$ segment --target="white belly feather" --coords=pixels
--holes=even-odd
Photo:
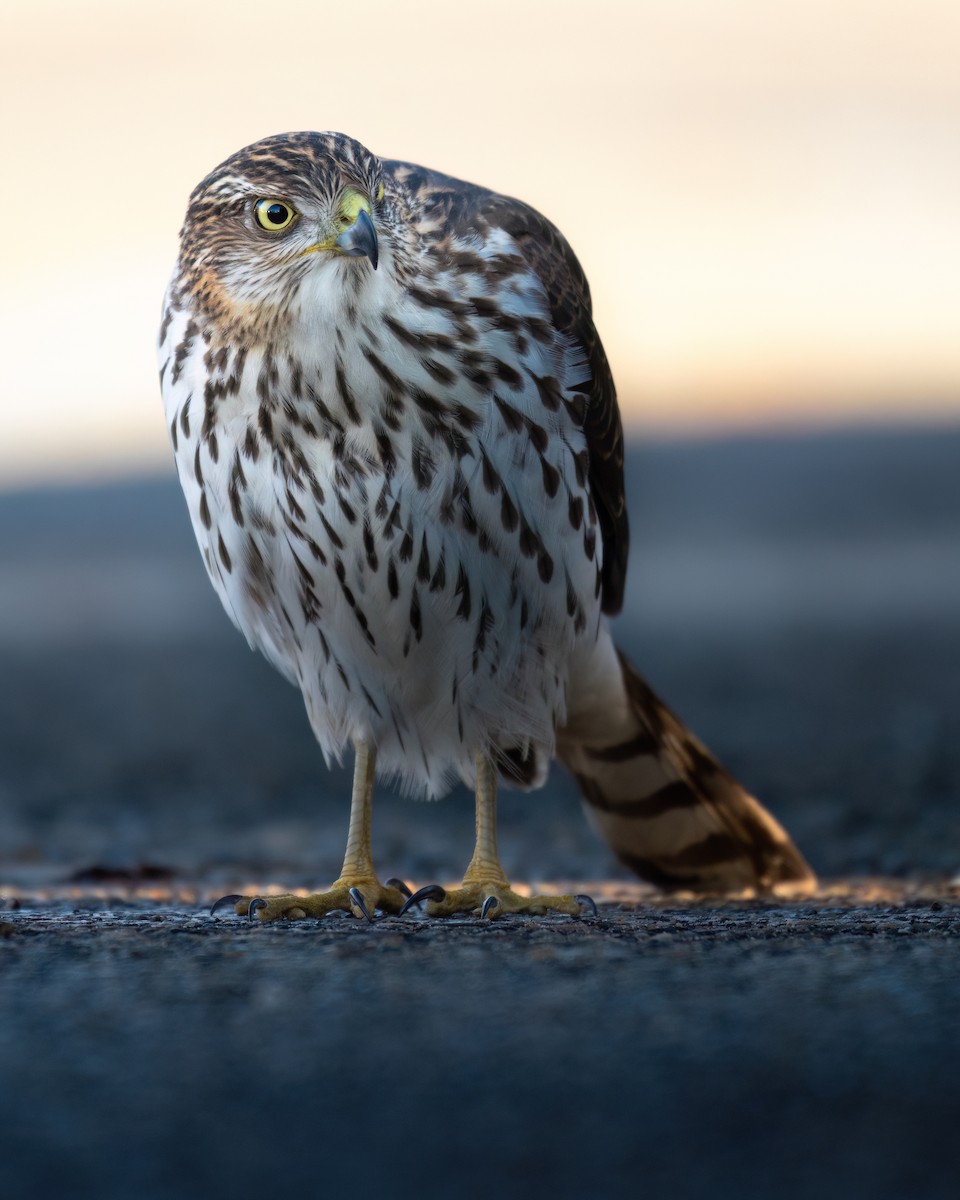
[[[515,339],[487,324],[476,352],[513,367],[508,382],[484,391],[464,377],[456,355],[436,353],[433,371],[392,336],[383,321],[390,315],[429,334],[455,334],[445,315],[405,305],[403,293],[382,268],[363,294],[363,322],[372,333],[379,374],[357,342],[346,338],[339,353],[342,375],[360,419],[350,420],[338,404],[336,327],[346,319],[335,295],[300,295],[300,381],[288,357],[273,355],[268,439],[261,424],[263,349],[248,349],[233,393],[217,395],[212,416],[203,397],[236,366],[213,357],[202,333],[172,297],[160,352],[164,398],[178,469],[207,570],[226,610],[250,642],[302,690],[313,730],[326,756],[337,758],[356,737],[374,741],[381,770],[436,795],[457,775],[472,781],[475,756],[481,748],[531,745],[551,755],[557,723],[563,721],[568,660],[577,641],[597,636],[599,543],[582,469],[583,436],[564,403],[546,408],[537,380],[551,379],[565,402],[582,390],[586,370],[578,354],[557,337],[548,345],[529,338],[519,358]],[[383,428],[384,366],[410,387],[427,390],[451,410],[470,413],[473,426],[456,448],[428,433],[416,404],[407,403],[399,431]],[[545,315],[545,301],[535,276],[522,276],[496,298],[509,312]],[[305,386],[310,381],[344,434],[320,421]],[[385,465],[377,432],[389,434],[395,464]],[[435,375],[443,367],[457,376],[440,387]]]

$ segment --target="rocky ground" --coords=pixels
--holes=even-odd
[[[613,1197],[624,1195],[945,1198],[956,1196],[960,992],[960,896],[934,888],[912,896],[890,887],[798,905],[602,905],[599,919],[439,923],[393,918],[367,925],[349,918],[263,928],[208,916],[192,904],[89,898],[90,908],[50,904],[7,914],[0,969],[2,1078],[0,1183],[6,1196],[148,1198],[304,1194]]]
[[[593,891],[601,905],[597,920],[328,920],[262,929],[205,909],[220,891],[322,885],[337,870],[345,824],[346,773],[323,771],[295,693],[243,648],[209,593],[172,483],[0,496],[0,1196],[113,1200],[349,1191],[356,1196],[737,1197],[954,1198],[960,1185],[955,1142],[960,1072],[960,705],[955,681],[960,652],[958,434],[945,432],[651,447],[629,458],[636,546],[630,609],[618,626],[621,641],[667,699],[792,830],[825,884],[804,903],[664,898],[628,881],[585,827],[571,786],[558,774],[539,796],[502,798],[503,858],[517,880]],[[428,806],[380,791],[375,843],[382,869],[418,883],[453,879],[469,855],[472,817],[467,796]]]

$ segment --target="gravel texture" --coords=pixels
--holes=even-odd
[[[26,1200],[163,1200],[345,1191],[355,1196],[609,1198],[614,1196],[954,1200],[960,1189],[956,1134],[960,1109],[960,729],[960,494],[955,483],[960,433],[943,431],[648,447],[629,456],[635,543],[630,609],[617,626],[621,642],[668,701],[786,823],[826,883],[804,903],[664,898],[629,881],[585,826],[571,785],[558,773],[538,796],[503,795],[501,841],[506,866],[517,880],[592,891],[601,903],[598,920],[328,920],[262,928],[205,909],[220,892],[324,885],[338,869],[346,823],[347,772],[324,770],[295,693],[241,645],[206,585],[174,482],[0,495],[0,1180],[0,1196]],[[374,844],[381,870],[416,883],[453,880],[471,853],[472,812],[465,794],[433,806],[379,791]]]

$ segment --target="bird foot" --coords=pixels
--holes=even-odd
[[[400,910],[400,915],[422,902],[427,901],[427,915],[431,917],[444,917],[466,913],[490,920],[506,913],[538,916],[556,912],[577,917],[584,914],[597,915],[596,905],[588,895],[537,895],[526,897],[515,892],[505,880],[489,881],[465,881],[461,887],[448,891],[438,885],[427,885],[408,898]]]
[[[292,920],[322,917],[333,911],[344,911],[371,922],[376,909],[388,913],[399,913],[410,894],[409,888],[400,879],[391,879],[382,884],[376,877],[348,878],[341,877],[325,892],[308,895],[283,894],[271,897],[231,895],[222,897],[211,907],[211,915],[232,904],[236,914],[264,924],[281,919]]]

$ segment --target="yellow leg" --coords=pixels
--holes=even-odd
[[[488,919],[506,913],[538,915],[555,912],[576,916],[586,909],[596,912],[594,903],[587,897],[569,895],[524,897],[514,892],[501,865],[497,847],[496,826],[496,799],[497,783],[496,770],[491,758],[483,753],[477,757],[476,782],[476,840],[474,853],[460,888],[448,892],[435,884],[423,888],[407,901],[404,910],[421,900],[427,900],[427,913],[431,916],[448,916],[466,912]]]
[[[328,891],[305,896],[286,894],[266,898],[258,897],[226,896],[217,901],[213,909],[232,903],[237,914],[255,917],[262,923],[282,918],[295,919],[323,916],[332,911],[343,910],[371,919],[375,909],[395,913],[400,911],[408,893],[393,885],[396,881],[381,884],[373,868],[371,844],[372,820],[372,802],[375,772],[376,749],[362,740],[355,745],[356,757],[347,844],[341,873]]]

